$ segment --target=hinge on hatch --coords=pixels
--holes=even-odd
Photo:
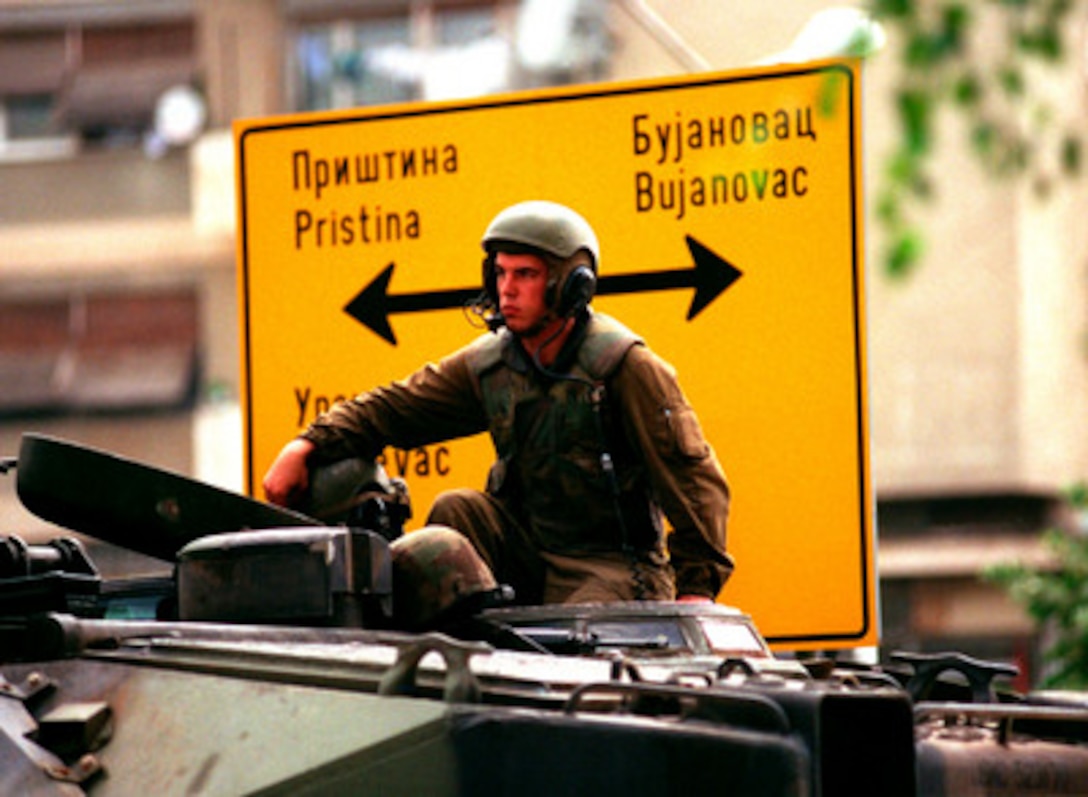
[[[36,721],[30,707],[55,688],[55,682],[40,673],[32,672],[19,684],[13,684],[0,674],[0,696],[11,700],[0,700],[0,731],[22,755],[24,761],[36,767],[53,780],[81,785],[103,771],[101,763],[93,753],[107,741],[111,732],[112,712],[105,702],[63,703],[47,712]]]

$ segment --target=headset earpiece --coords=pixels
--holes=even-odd
[[[575,267],[566,277],[561,287],[556,307],[557,314],[562,317],[572,317],[583,311],[589,304],[596,290],[597,277],[589,266],[583,264]]]

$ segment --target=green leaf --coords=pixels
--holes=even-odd
[[[950,55],[954,52],[953,42],[949,40],[945,31],[941,30],[934,33],[918,30],[911,34],[904,52],[904,56],[908,65],[924,72],[935,68]]]
[[[1015,47],[1027,56],[1035,56],[1046,62],[1053,63],[1062,60],[1064,53],[1063,43],[1057,19],[1051,19],[1031,30],[1020,30],[1015,37]]]
[[[871,12],[876,18],[895,19],[899,19],[913,16],[915,12],[915,4],[914,0],[874,0],[871,4]]]
[[[943,102],[960,114],[968,128],[971,151],[994,178],[1011,177],[1028,179],[1038,195],[1051,194],[1059,178],[1068,178],[1081,172],[1082,146],[1080,135],[1049,136],[1056,122],[1049,105],[1024,106],[1033,94],[1031,82],[1039,65],[1054,64],[1066,56],[1065,34],[1071,12],[1081,10],[1084,4],[1070,0],[990,0],[982,13],[970,0],[928,0],[924,7],[920,0],[867,0],[866,6],[900,44],[898,89],[894,97],[898,119],[899,144],[883,177],[896,195],[895,202],[878,203],[878,220],[889,226],[900,225],[909,199],[926,199],[934,192],[926,170],[936,142],[936,123]],[[889,243],[886,258],[889,274],[907,274],[920,257],[913,242],[897,239]],[[1041,152],[1035,143],[1056,140],[1059,169],[1044,169],[1036,164]],[[997,62],[988,57],[993,48],[981,38],[990,30],[1005,31]],[[1030,133],[1020,133],[1025,118],[1030,121]],[[984,15],[988,24],[979,24]]]
[[[885,256],[885,267],[889,276],[895,278],[904,278],[919,264],[924,248],[921,238],[917,231],[913,229],[907,229],[899,232],[890,243]]]
[[[1075,134],[1067,134],[1063,139],[1061,146],[1061,164],[1063,173],[1068,176],[1074,176],[1080,173],[1082,157],[1082,143],[1080,137]]]
[[[975,72],[969,71],[958,76],[953,85],[952,96],[956,105],[962,108],[972,108],[978,105],[983,93],[982,84]]]
[[[1088,509],[1088,482],[1084,481],[1080,481],[1067,488],[1065,495],[1066,499],[1074,509]]]
[[[892,191],[884,191],[876,202],[874,211],[877,218],[881,224],[889,227],[900,222],[901,218],[900,205]]]
[[[1019,97],[1024,94],[1025,86],[1024,78],[1021,70],[1015,66],[1008,65],[999,69],[997,76],[998,82],[1004,92],[1011,97]]]
[[[920,158],[901,146],[891,157],[886,165],[886,177],[892,184],[892,190],[907,190],[915,180],[920,168]]]
[[[967,6],[961,3],[953,3],[941,9],[942,27],[941,40],[942,54],[959,53],[963,48],[964,35],[971,19]]]
[[[973,127],[971,133],[971,144],[977,156],[984,159],[989,157],[994,151],[997,139],[997,130],[995,125],[991,122],[987,120],[979,120]]]
[[[908,89],[899,92],[897,99],[899,114],[904,131],[904,143],[910,154],[919,154],[929,152],[931,145],[931,115],[933,99],[929,92],[921,89]]]
[[[829,70],[822,75],[817,97],[817,108],[820,115],[825,118],[832,118],[837,111],[842,93],[841,87],[845,79],[840,72]]]
[[[1007,562],[985,569],[984,578],[1003,587],[1013,601],[1019,604],[1038,625],[1050,629],[1053,640],[1044,651],[1044,658],[1053,668],[1044,685],[1067,688],[1082,688],[1088,685],[1088,537],[1052,529],[1041,534],[1040,541],[1051,553],[1056,564],[1042,568],[1028,567],[1018,562]],[[1065,496],[1071,507],[1076,508],[1082,501],[1088,503],[1088,483],[1081,481],[1067,489]]]

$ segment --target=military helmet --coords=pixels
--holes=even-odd
[[[486,251],[493,251],[504,242],[518,244],[542,251],[564,261],[568,260],[580,251],[587,251],[591,257],[591,265],[595,270],[599,257],[599,245],[595,232],[587,221],[575,211],[558,203],[541,200],[531,200],[512,205],[499,213],[491,222],[485,232],[482,243]]]
[[[498,213],[486,229],[482,241],[487,257],[484,262],[483,277],[485,291],[494,305],[498,303],[494,269],[494,255],[500,251],[529,251],[543,256],[549,267],[549,306],[561,316],[588,304],[595,290],[600,251],[598,239],[592,227],[580,214],[561,204],[543,200],[531,200],[515,204]]]
[[[425,630],[435,627],[443,617],[449,617],[460,603],[471,597],[497,590],[498,586],[493,574],[468,539],[454,529],[445,526],[431,525],[407,534],[390,544],[393,573],[393,616],[395,625],[406,630]]]
[[[364,528],[377,532],[388,539],[395,539],[401,535],[404,522],[411,517],[411,503],[407,484],[402,478],[390,478],[382,465],[373,459],[351,458],[311,468],[309,488],[299,508],[304,513],[329,525],[345,525]]]

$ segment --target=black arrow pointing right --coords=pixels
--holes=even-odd
[[[685,239],[694,262],[693,268],[685,269],[601,276],[598,280],[596,295],[608,295],[666,290],[694,287],[695,292],[686,317],[688,321],[692,320],[716,298],[742,276],[741,271],[689,235]]]

